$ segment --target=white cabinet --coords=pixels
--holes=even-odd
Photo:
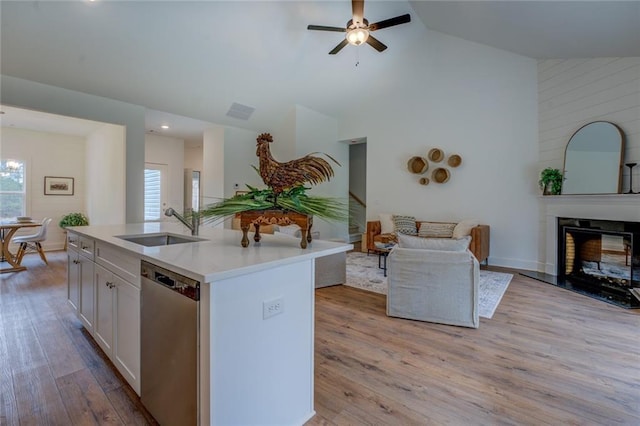
[[[67,254],[68,258],[68,266],[67,270],[68,274],[67,299],[73,310],[77,313],[79,304],[80,292],[80,272],[78,258],[80,254],[69,245]]]
[[[112,246],[103,245],[99,241],[96,247],[96,262],[95,269],[96,285],[95,340],[135,391],[140,395],[140,297],[139,276],[140,260]],[[133,277],[134,268],[137,273],[135,282],[131,282],[121,276]],[[127,262],[118,262],[125,256]]]
[[[93,259],[95,241],[84,237],[80,237],[78,263],[79,269],[80,305],[78,308],[78,315],[83,324],[88,331],[93,334],[95,296],[94,266],[95,266]]]
[[[95,294],[94,271],[94,262],[81,254],[78,258],[80,297],[80,305],[78,309],[78,315],[83,324],[91,334],[93,333]]]
[[[113,294],[112,290],[115,285],[113,281],[113,274],[100,265],[95,265],[96,285],[96,300],[94,337],[98,344],[107,355],[111,355],[113,346],[114,310]]]
[[[68,260],[68,285],[67,296],[70,304],[87,330],[92,334],[93,332],[94,315],[95,293],[94,268],[93,256],[94,254],[94,241],[88,238],[79,236],[71,232],[67,232]]]
[[[138,394],[140,393],[140,289],[125,281],[116,276],[115,282],[116,286],[114,290],[115,309],[114,322],[115,340],[113,356],[113,361],[116,366]]]

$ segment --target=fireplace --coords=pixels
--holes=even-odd
[[[557,262],[557,285],[621,306],[629,308],[640,308],[640,223],[633,222],[570,218],[558,217],[557,222],[558,237]]]

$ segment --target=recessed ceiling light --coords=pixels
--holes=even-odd
[[[165,129],[169,129],[169,126],[167,125],[161,125],[161,128],[167,130]]]

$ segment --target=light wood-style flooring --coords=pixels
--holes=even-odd
[[[45,265],[36,253],[25,256],[23,264],[29,268],[25,271],[0,275],[0,425],[93,425],[97,424],[136,425],[156,424],[152,417],[144,410],[137,396],[82,326],[66,301],[67,257],[65,252],[46,252],[49,265]]]
[[[481,318],[480,329],[469,329],[386,317],[384,296],[343,286],[330,287],[316,290],[315,416],[306,425],[590,425],[640,425],[640,310],[626,310],[561,289],[516,274],[491,320]],[[45,266],[36,255],[25,256],[26,272],[0,275],[0,425],[154,424],[135,395],[82,327],[66,302],[66,252],[49,252],[50,266]]]

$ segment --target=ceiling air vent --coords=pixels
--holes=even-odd
[[[248,120],[251,115],[255,110],[255,108],[248,106],[240,104],[234,102],[231,106],[229,110],[226,115],[230,117],[239,119],[244,120]]]

